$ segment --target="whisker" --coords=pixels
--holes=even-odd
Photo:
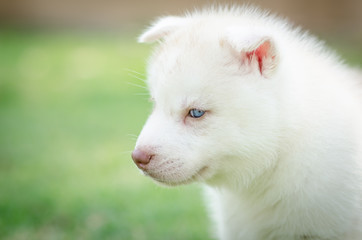
[[[139,137],[136,135],[132,134],[128,134],[126,135],[134,140],[135,140]]]
[[[132,134],[127,134],[127,137],[133,141],[137,141],[138,137],[138,135]]]
[[[134,83],[130,82],[125,82],[128,84],[132,86],[138,87],[146,90],[148,89],[144,86]]]
[[[146,80],[136,75],[129,73],[127,75],[141,81],[141,82],[146,83]]]
[[[125,68],[124,69],[124,70],[132,73],[137,74],[141,76],[146,77],[146,75],[144,74],[131,69]]]
[[[130,134],[126,134],[128,135],[126,136],[137,137],[139,136],[137,134],[133,134],[129,133]]]

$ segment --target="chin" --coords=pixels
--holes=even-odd
[[[190,174],[186,173],[185,171],[181,171],[172,173],[162,174],[156,174],[144,171],[143,172],[145,175],[150,177],[158,184],[162,186],[167,186],[169,187],[183,185],[189,184],[195,182],[204,182],[212,176],[212,172],[210,167],[206,166],[200,168],[197,171]]]

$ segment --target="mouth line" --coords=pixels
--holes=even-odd
[[[179,185],[186,184],[190,183],[194,181],[198,178],[202,178],[202,176],[206,170],[210,167],[207,166],[205,166],[201,168],[195,173],[186,179],[184,180],[173,182],[168,181],[163,179],[155,178],[150,175],[147,176],[149,176],[156,181],[160,183],[165,184],[170,186],[174,186]]]

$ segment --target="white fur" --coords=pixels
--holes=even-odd
[[[339,59],[314,38],[295,29],[285,21],[252,8],[208,9],[183,16],[162,18],[140,37],[141,42],[161,41],[149,63],[148,74],[149,89],[155,106],[137,141],[136,147],[154,155],[144,172],[155,180],[167,185],[175,185],[198,181],[204,182],[207,186],[207,201],[216,224],[218,239],[269,240],[295,240],[300,239],[327,240],[362,240],[362,126],[361,75],[343,64]],[[268,53],[263,60],[261,73],[256,56],[247,55],[262,45],[268,40]],[[205,115],[197,120],[188,116],[189,109],[206,109]]]

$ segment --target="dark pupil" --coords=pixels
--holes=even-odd
[[[192,111],[190,112],[192,117],[193,117],[197,118],[202,116],[204,112],[202,110],[192,109],[194,110],[190,110]]]

